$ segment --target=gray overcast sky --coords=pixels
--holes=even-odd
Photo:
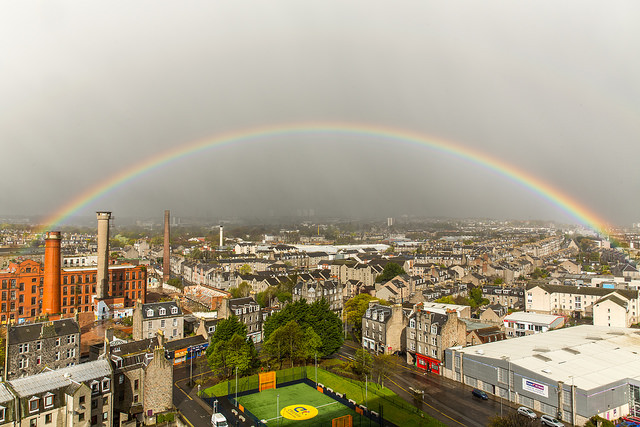
[[[476,2],[344,0],[310,1],[141,1],[68,2],[48,1],[3,2],[0,6],[0,136],[3,158],[0,185],[0,214],[49,214],[111,175],[161,151],[204,137],[258,126],[309,121],[350,121],[391,127],[455,141],[501,159],[547,181],[615,225],[640,221],[639,203],[640,185],[640,3],[633,1],[488,1]],[[177,215],[254,216],[295,213],[298,209],[313,208],[318,214],[451,216],[571,220],[562,210],[500,175],[473,164],[423,148],[356,137],[273,137],[256,144],[220,147],[162,167],[114,191],[79,212],[85,214],[108,208],[121,216],[158,215],[167,207]]]

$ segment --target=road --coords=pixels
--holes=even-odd
[[[501,411],[501,401],[492,399],[485,401],[471,397],[472,388],[435,374],[427,373],[408,364],[402,359],[398,357],[398,368],[385,379],[385,385],[411,404],[415,403],[409,387],[424,391],[423,404],[422,410],[447,425],[454,426],[485,427],[491,416],[499,415]],[[356,350],[361,349],[354,343],[347,340],[336,355],[343,360],[353,360]],[[502,410],[504,414],[516,410],[505,401],[502,404]]]
[[[406,401],[413,405],[414,401],[410,388],[424,390],[422,410],[447,425],[452,426],[485,427],[491,416],[501,414],[501,401],[490,399],[486,401],[473,398],[469,387],[437,375],[425,372],[407,364],[403,359],[398,358],[398,368],[385,379],[385,385],[394,391]],[[196,396],[196,390],[189,386],[189,364],[174,367],[174,377],[173,398],[174,404],[188,424],[193,427],[207,427],[211,425],[212,408]],[[347,341],[334,356],[344,360],[353,360],[356,350],[360,348],[352,341]],[[232,408],[228,401],[224,398],[220,400],[222,412],[229,412]],[[504,414],[515,411],[515,407],[510,406],[507,401],[502,401],[502,410]],[[237,424],[243,426],[251,426],[250,421]],[[193,376],[196,378],[202,374]]]

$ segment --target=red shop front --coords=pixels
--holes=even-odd
[[[416,359],[417,367],[440,375],[440,366],[441,362],[439,360],[426,356],[420,354],[416,354]]]

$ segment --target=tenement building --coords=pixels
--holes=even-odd
[[[78,364],[80,359],[80,327],[75,319],[65,319],[61,320],[14,326],[9,326],[7,330],[5,368],[5,376],[8,380],[40,373],[44,368],[57,369]]]
[[[8,381],[7,386],[14,396],[14,402],[5,411],[10,407],[11,415],[17,425],[26,426],[65,426],[98,425],[111,426],[113,421],[112,390],[113,380],[111,366],[107,360],[98,360],[56,370],[48,370],[39,374]],[[0,400],[6,400],[4,394],[0,389]]]
[[[146,304],[136,303],[133,314],[133,339],[138,340],[155,337],[160,330],[167,340],[172,340],[184,338],[184,315],[177,301],[169,301],[165,302],[148,303]]]
[[[252,339],[254,343],[262,342],[262,318],[259,304],[251,297],[242,297],[223,300],[219,313],[219,318],[227,318],[232,315],[235,315],[239,320],[239,321],[247,326],[247,336]]]
[[[362,344],[364,348],[377,354],[391,354],[405,350],[405,328],[407,324],[407,318],[404,314],[402,305],[396,304],[390,307],[381,305],[374,300],[370,304],[362,320]]]

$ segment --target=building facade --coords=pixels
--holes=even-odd
[[[177,301],[169,301],[167,302],[160,302],[143,304],[137,303],[133,312],[133,339],[138,340],[155,337],[158,332],[162,332],[163,336],[168,340],[180,339],[184,337],[184,316],[181,308]]]
[[[392,354],[400,351],[404,351],[406,342],[404,336],[407,323],[407,318],[404,314],[402,305],[396,304],[391,307],[380,305],[373,301],[370,304],[362,320],[362,344],[364,348],[377,354]]]
[[[343,301],[343,289],[340,282],[332,280],[309,280],[307,281],[299,281],[294,288],[292,298],[294,302],[304,299],[310,304],[321,299],[325,299],[328,303],[331,310],[338,315],[342,315]]]
[[[39,373],[46,368],[57,369],[78,364],[80,360],[80,328],[78,323],[74,318],[61,320],[8,327],[7,332],[5,360],[5,378],[9,380],[32,375]]]

